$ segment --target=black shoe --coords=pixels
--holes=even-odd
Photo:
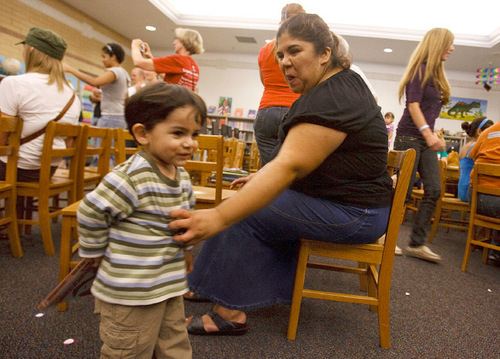
[[[497,252],[493,252],[488,255],[488,260],[491,261],[494,266],[499,267],[500,267],[500,254]]]

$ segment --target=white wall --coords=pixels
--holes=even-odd
[[[199,94],[205,101],[208,106],[218,106],[220,96],[232,97],[232,112],[233,116],[236,108],[244,108],[243,116],[246,117],[249,109],[257,110],[260,102],[260,98],[263,92],[263,87],[260,81],[259,73],[257,69],[242,69],[230,68],[222,69],[204,66],[200,66],[200,79],[198,84]]]
[[[228,96],[233,98],[232,109],[233,115],[236,108],[243,108],[245,117],[249,109],[258,109],[259,104],[263,89],[260,79],[257,63],[257,55],[212,54],[206,53],[194,57],[200,68],[199,94],[203,97],[206,102],[207,106],[217,106],[219,96]],[[365,73],[377,92],[378,101],[383,113],[390,111],[394,113],[396,127],[404,109],[404,99],[401,105],[398,100],[398,85],[404,71],[404,67],[400,67],[367,63],[356,63]],[[500,86],[494,87],[488,92],[479,85],[475,85],[476,74],[452,71],[447,71],[447,76],[451,85],[451,96],[487,100],[487,115],[494,122],[500,121]],[[461,131],[461,120],[437,119],[435,128],[443,128],[453,134]]]

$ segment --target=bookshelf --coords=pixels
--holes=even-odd
[[[447,145],[447,147],[448,153],[453,148],[456,152],[460,152],[460,150],[465,144],[467,140],[467,137],[463,136],[457,136],[443,135],[443,137]]]
[[[249,144],[253,143],[254,137],[253,124],[255,119],[246,117],[234,116],[230,116],[209,114],[207,117],[207,130],[212,130],[212,123],[218,123],[219,129],[221,125],[226,125],[230,127],[234,130],[236,127],[239,131],[239,139],[240,139]]]

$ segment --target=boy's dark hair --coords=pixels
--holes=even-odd
[[[128,99],[125,109],[125,118],[128,125],[129,132],[133,135],[132,128],[137,123],[144,125],[146,130],[150,131],[159,123],[163,122],[171,112],[178,108],[186,106],[193,106],[197,113],[196,120],[200,125],[206,120],[207,112],[206,105],[204,101],[200,96],[188,89],[182,86],[169,84],[162,82],[146,86],[139,90],[138,92]]]
[[[101,49],[110,56],[116,55],[115,56],[118,63],[122,63],[123,62],[125,57],[125,53],[122,47],[119,45],[115,43],[108,43]]]

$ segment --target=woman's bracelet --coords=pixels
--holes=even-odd
[[[427,124],[422,126],[419,128],[420,133],[421,132],[424,131],[426,129],[431,127]]]

